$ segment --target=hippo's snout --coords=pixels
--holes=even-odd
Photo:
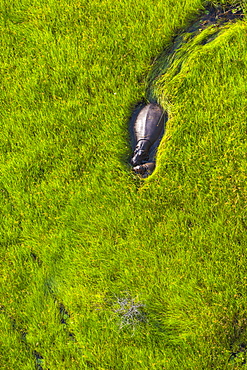
[[[133,171],[137,174],[139,174],[145,177],[146,177],[152,173],[155,167],[155,163],[154,162],[151,162],[147,163],[133,167]]]

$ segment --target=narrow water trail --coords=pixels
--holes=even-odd
[[[143,178],[147,177],[155,170],[156,155],[159,145],[165,132],[166,124],[169,118],[169,103],[164,104],[165,98],[160,98],[157,89],[160,81],[165,80],[161,83],[165,83],[166,73],[169,79],[176,77],[180,72],[183,64],[193,52],[198,45],[202,46],[207,44],[216,39],[224,28],[229,27],[228,25],[244,18],[243,8],[237,4],[229,6],[221,7],[208,7],[199,17],[199,18],[186,29],[180,32],[175,38],[171,46],[167,49],[158,57],[155,65],[149,77],[149,85],[148,83],[146,102],[141,102],[136,105],[129,123],[130,131],[132,153],[131,163],[134,172]],[[151,112],[155,110],[161,113],[158,115]],[[150,137],[155,139],[150,141]]]

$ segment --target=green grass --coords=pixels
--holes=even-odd
[[[246,288],[247,284],[246,263],[246,180],[247,176],[246,153],[246,57],[247,49],[245,20],[223,29],[217,38],[205,45],[200,44],[208,29],[181,49],[177,61],[182,63],[180,73],[175,72],[174,65],[157,64],[164,73],[152,85],[161,104],[169,110],[170,119],[158,154],[157,169],[147,180],[141,180],[132,174],[128,162],[130,154],[128,122],[133,106],[144,96],[157,56],[172,44],[174,36],[196,18],[203,6],[203,1],[98,1],[9,0],[0,2],[0,43],[1,189],[1,308],[0,312],[1,338],[0,364],[2,369],[95,369],[99,370],[166,369],[245,369],[240,357],[228,363],[232,352],[237,352],[241,344],[246,342]],[[145,305],[147,322],[133,327],[120,328],[116,309],[117,299],[129,296]]]

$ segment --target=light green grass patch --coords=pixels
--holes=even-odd
[[[189,54],[181,49],[182,69],[176,77],[171,65],[169,79],[166,74],[158,81],[156,93],[162,104],[168,104],[171,115],[159,152],[157,171],[144,182],[132,175],[128,164],[129,150],[128,122],[133,106],[145,95],[149,76],[155,59],[172,41],[178,30],[184,29],[203,7],[201,1],[172,2],[94,1],[58,2],[38,1],[1,2],[1,109],[1,248],[1,325],[2,331],[1,364],[4,369],[33,369],[40,366],[44,369],[180,369],[237,368],[238,364],[227,365],[229,357],[246,339],[246,300],[245,215],[246,181],[245,74],[246,61],[245,21],[232,25],[206,45],[200,46],[199,37],[184,47],[191,48]],[[129,296],[144,304],[147,320],[132,328],[120,329],[118,316],[115,311],[117,298]]]

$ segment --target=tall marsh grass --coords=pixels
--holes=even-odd
[[[144,181],[132,175],[128,162],[130,154],[128,123],[133,107],[146,93],[148,77],[158,55],[173,42],[173,38],[199,14],[205,3],[200,0],[178,1],[98,1],[10,0],[0,2],[0,27],[2,36],[0,41],[1,189],[1,308],[1,345],[0,362],[3,369],[148,369],[241,369],[239,353],[246,340],[246,120],[246,20],[229,26],[218,38],[200,48],[192,49],[177,78],[162,84],[162,76],[157,82],[156,94],[161,102],[168,101],[171,115],[158,155],[158,164],[155,173]],[[115,304],[128,296],[145,306],[145,320],[134,327],[120,327]]]

